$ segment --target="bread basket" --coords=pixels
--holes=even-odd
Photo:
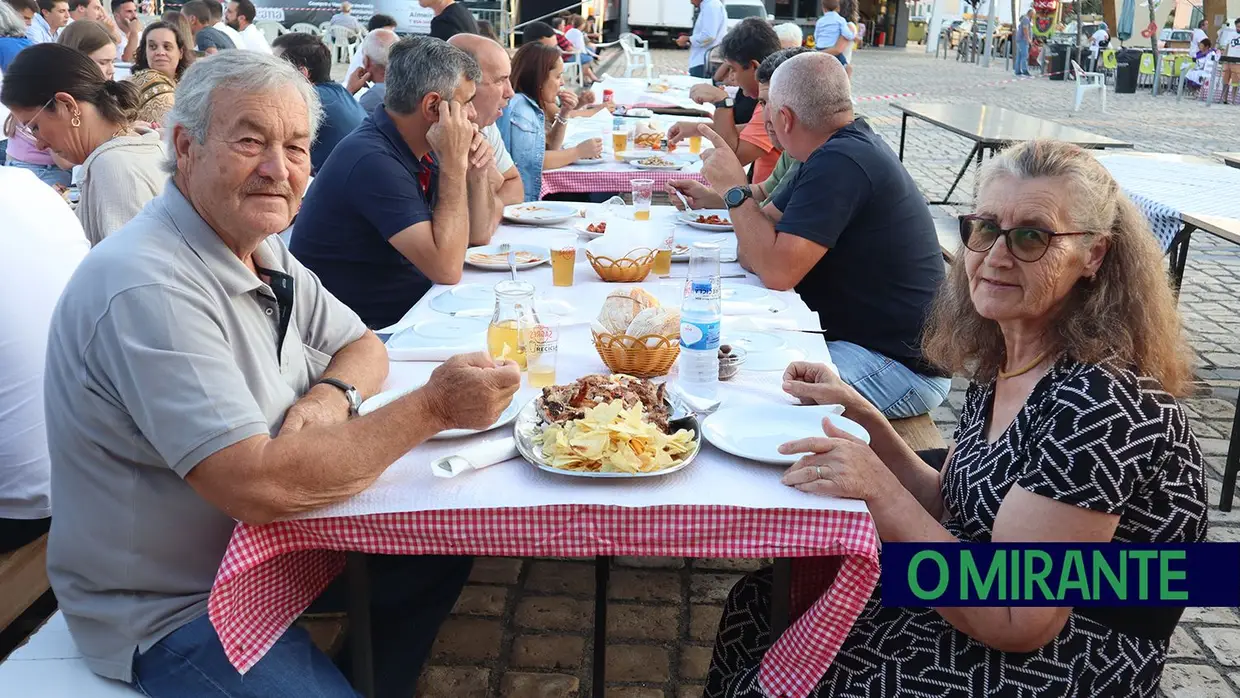
[[[604,363],[612,373],[622,373],[641,378],[650,378],[668,375],[680,352],[679,336],[646,335],[641,337],[635,337],[625,334],[611,334],[594,332],[593,336],[596,349]]]
[[[652,268],[656,251],[650,248],[643,247],[626,252],[624,257],[618,259],[594,254],[587,248],[586,253],[587,258],[594,269],[604,282],[639,282],[645,279]]]

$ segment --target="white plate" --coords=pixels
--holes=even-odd
[[[500,253],[501,245],[494,244],[485,246],[470,248],[467,252],[465,260],[467,264],[482,269],[496,271],[509,271],[509,265],[505,262],[482,262],[474,261],[475,255]],[[550,251],[547,247],[521,244],[512,244],[510,249],[514,252],[525,252],[539,256],[538,261],[526,262],[517,262],[515,266],[517,270],[527,269],[541,265],[550,260]]]
[[[829,417],[835,426],[869,443],[869,435],[863,427],[851,420],[833,413],[825,406],[764,405],[759,409],[737,405],[723,408],[706,418],[702,424],[703,435],[711,444],[728,453],[755,461],[783,465],[793,465],[805,454],[786,455],[779,453],[778,446],[802,438],[823,436],[822,420]]]
[[[738,259],[737,248],[721,247],[720,252],[720,263],[727,263],[736,262]],[[672,258],[672,262],[688,262],[690,259],[690,245],[684,245],[677,243],[678,248],[683,246],[684,250],[679,252],[674,251]]]
[[[722,342],[744,349],[747,353],[747,358],[741,366],[742,371],[772,372],[785,370],[790,363],[806,359],[806,353],[801,349],[788,343],[787,339],[779,333],[755,331],[728,332]]]
[[[580,165],[590,166],[603,164],[606,160],[606,158],[601,156],[600,157],[591,159],[587,158],[582,158],[575,160],[573,164]]]
[[[702,431],[699,421],[695,418],[685,427],[694,431],[694,447],[678,464],[660,471],[636,473],[572,471],[553,467],[547,464],[541,454],[541,447],[533,442],[534,437],[541,433],[544,425],[538,411],[537,404],[538,397],[527,403],[519,412],[514,429],[516,446],[520,454],[529,462],[539,469],[547,472],[574,477],[602,479],[626,479],[656,477],[672,474],[688,466],[701,451]]]
[[[788,308],[788,303],[783,298],[776,296],[766,289],[756,286],[738,284],[734,285],[725,285],[721,293],[723,311],[725,315],[748,315],[772,313],[780,312]]]
[[[579,215],[580,211],[577,207],[562,203],[539,201],[506,206],[503,213],[504,219],[516,223],[531,225],[554,224],[563,222]]]
[[[696,220],[698,216],[702,216],[717,215],[727,220],[731,221],[731,212],[726,209],[701,209],[699,210],[681,212],[678,216],[678,221],[695,228],[715,232],[725,232],[734,231],[734,227],[730,222],[726,225],[719,225],[700,223]]]
[[[480,430],[462,429],[451,429],[440,432],[429,438],[432,439],[451,439],[469,436],[491,430],[511,423],[520,411],[520,404],[514,398],[501,414],[498,420],[488,428]],[[387,391],[374,396],[364,402],[359,409],[359,415],[363,416],[372,412],[419,388],[425,384],[420,384],[415,386]]]
[[[669,165],[651,165],[643,164],[638,161],[634,161],[630,163],[635,169],[649,171],[674,171],[683,169],[688,163],[679,162]]]
[[[484,313],[488,318],[494,308],[495,301],[493,285],[471,283],[457,285],[446,291],[438,294],[431,299],[430,306],[435,311],[446,314],[466,312],[471,313]]]
[[[485,334],[490,321],[486,317],[438,317],[418,322],[404,330],[398,332],[388,339],[387,344],[390,359],[399,360],[396,354],[405,349],[423,349],[472,350],[483,345]]]
[[[653,156],[658,155],[666,157],[666,151],[655,151],[648,149],[637,149],[633,150],[626,150],[616,154],[616,159],[626,162],[631,162]]]
[[[586,220],[575,224],[573,227],[578,233],[584,236],[593,238],[600,237],[606,233],[592,232],[587,229],[588,225],[595,224],[602,222],[603,221],[592,221]]]

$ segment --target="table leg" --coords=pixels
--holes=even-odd
[[[605,694],[606,677],[607,603],[611,560],[611,556],[595,556],[595,594],[594,639],[592,675],[592,697],[603,698]]]
[[[1232,501],[1235,489],[1238,471],[1240,471],[1240,395],[1238,395],[1237,406],[1233,420],[1230,443],[1224,473],[1220,497],[1219,507],[1222,512],[1229,512],[1232,508]]]
[[[352,648],[353,683],[358,692],[366,698],[373,698],[375,691],[374,685],[370,590],[366,554],[358,552],[350,552],[346,554],[347,606],[350,637]]]
[[[1192,234],[1197,229],[1193,226],[1185,224],[1181,231],[1175,237],[1170,248],[1170,272],[1173,291],[1177,299],[1181,286]]]
[[[905,140],[908,116],[905,112],[902,117],[899,150],[898,158],[903,163]]]
[[[975,156],[978,158],[979,164],[981,157],[981,144],[975,144],[958,173],[952,185],[943,199],[944,200],[929,202],[933,205],[939,205],[952,204],[951,197],[962,178],[972,164]]]
[[[779,639],[790,623],[791,572],[791,558],[776,558],[773,563],[772,576],[772,596],[771,600],[770,637],[772,645]]]

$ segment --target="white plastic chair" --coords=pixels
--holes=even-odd
[[[333,26],[330,21],[324,21],[319,24],[318,27],[321,36],[326,36],[330,34],[331,28]]]
[[[255,22],[255,24],[263,34],[266,39],[269,45],[279,36],[289,32],[283,25],[278,22],[267,20]]]
[[[644,69],[647,79],[653,78],[653,66],[649,50],[648,42],[631,33],[624,33],[619,38],[618,42],[625,55],[626,63],[624,77],[632,77],[635,70]]]
[[[1079,112],[1084,97],[1087,92],[1096,90],[1100,94],[1102,112],[1106,113],[1106,93],[1105,74],[1098,72],[1085,72],[1074,59],[1071,63],[1075,75],[1077,84],[1073,112]]]
[[[350,63],[356,50],[360,44],[360,37],[358,33],[342,26],[331,26],[329,35],[330,44],[333,48],[334,60],[344,63]]]
[[[575,52],[571,54],[564,54],[563,58],[564,62],[563,81],[566,85],[574,84],[581,88],[584,84],[582,67],[579,61],[580,53]]]
[[[320,28],[310,23],[302,22],[293,24],[290,30],[291,32],[311,34],[317,36],[321,36],[322,32]]]

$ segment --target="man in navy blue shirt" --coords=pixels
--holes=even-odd
[[[494,168],[493,149],[471,121],[475,116],[472,102],[481,73],[476,62],[464,52],[432,37],[410,36],[396,43],[390,51],[385,103],[339,144],[312,183],[291,234],[291,249],[298,260],[317,274],[327,289],[356,312],[370,328],[382,328],[397,322],[435,283],[454,284],[460,280],[468,244],[486,244],[495,230],[497,201],[487,168]]]
[[[890,148],[861,120],[854,119],[846,71],[832,55],[813,53],[791,57],[774,72],[763,117],[770,132],[788,155],[803,163],[791,184],[781,189],[765,214],[755,202],[737,157],[715,132],[702,130],[717,146],[704,156],[703,174],[731,211],[741,263],[773,290],[795,289],[821,319],[831,357],[841,377],[892,419],[927,413],[946,398],[951,381],[922,357],[920,338],[925,319],[944,270],[932,217],[920,191]]]
[[[300,71],[313,85],[321,103],[323,115],[316,140],[311,149],[312,174],[316,175],[338,143],[362,123],[366,116],[365,111],[345,88],[331,79],[332,56],[330,51],[319,37],[311,34],[293,32],[278,36],[272,44],[274,55],[287,61]]]

